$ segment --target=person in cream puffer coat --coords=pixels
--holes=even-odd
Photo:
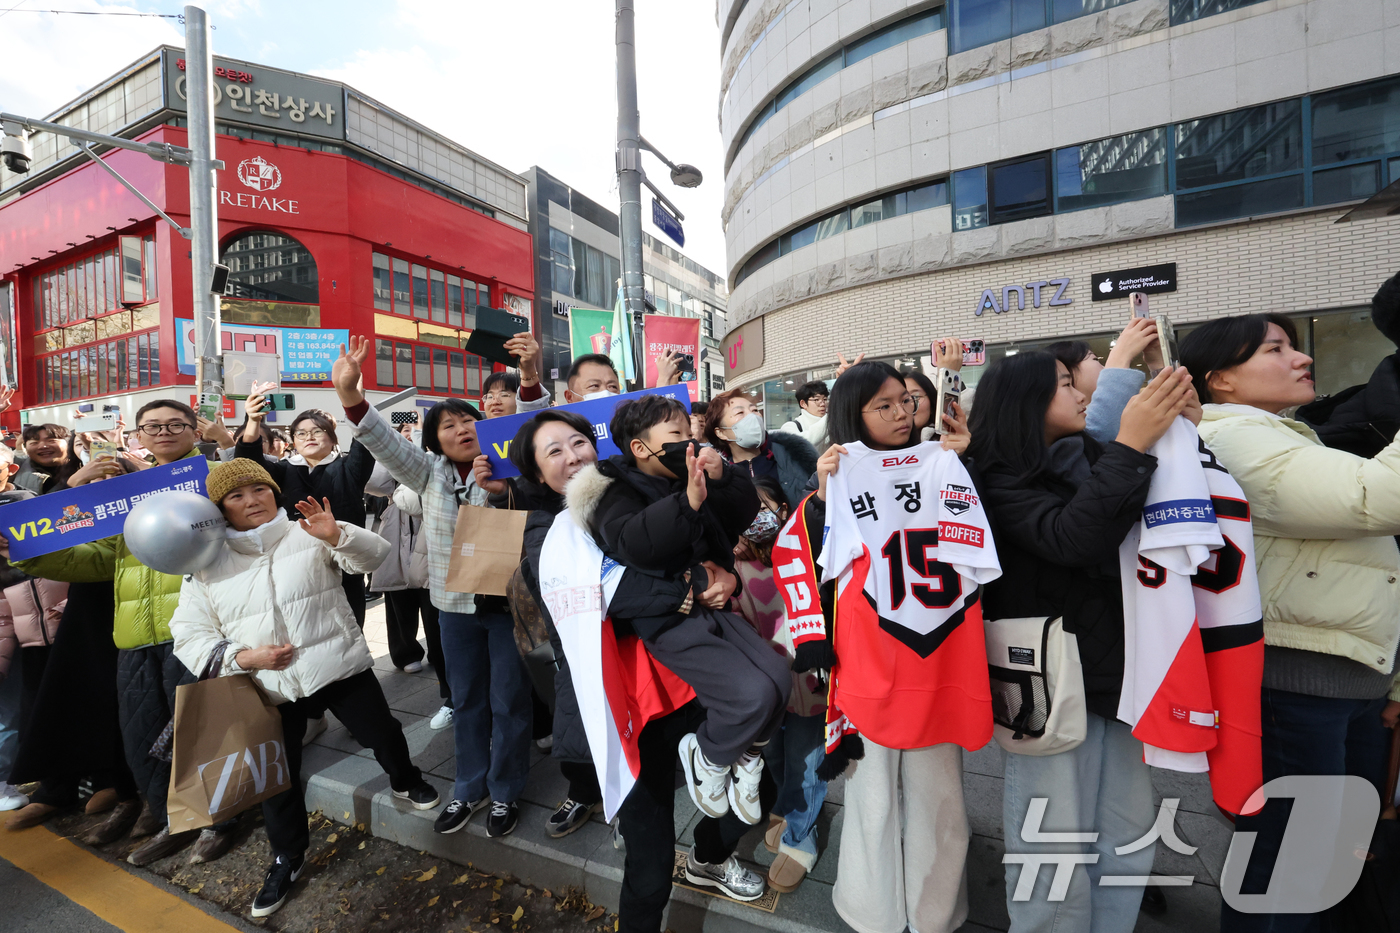
[[[328,498],[323,506],[310,499],[294,504],[303,520],[290,522],[277,499],[281,491],[262,464],[238,457],[212,469],[206,483],[209,496],[224,512],[228,547],[208,568],[185,577],[171,625],[176,657],[192,671],[203,671],[220,644],[225,645],[217,675],[249,674],[278,709],[283,723],[285,760],[292,787],[261,804],[275,862],[253,906],[253,916],[266,916],[279,908],[302,870],[309,837],[299,767],[307,721],[331,710],[388,773],[394,796],[407,800],[418,810],[436,806],[439,796],[413,763],[399,722],[395,719],[372,669],[372,658],[341,585],[342,573],[363,574],[375,570],[391,550],[388,542],[364,528],[334,519]]]
[[[1367,779],[1383,795],[1388,750],[1400,708],[1396,660],[1400,634],[1400,554],[1393,536],[1400,533],[1400,439],[1368,459],[1324,446],[1312,429],[1288,415],[1316,397],[1310,357],[1300,351],[1296,329],[1288,317],[1271,313],[1213,320],[1200,326],[1181,342],[1181,357],[1205,406],[1199,434],[1220,465],[1236,479],[1249,502],[1263,615],[1265,654],[1260,708],[1264,781],[1292,775],[1350,775]],[[1285,801],[1269,799],[1260,811],[1237,818],[1235,831],[1258,834],[1242,888],[1272,891],[1271,866],[1288,862],[1284,833],[1290,821]],[[1238,933],[1300,933],[1317,928],[1315,912],[1243,913],[1223,903],[1220,929]],[[1314,834],[1301,844],[1327,851],[1347,841]],[[1299,884],[1301,878],[1274,879],[1283,885]]]

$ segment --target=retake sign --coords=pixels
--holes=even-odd
[[[283,183],[283,174],[276,164],[268,162],[259,155],[239,162],[234,173],[239,182],[254,193],[231,190],[221,185],[219,192],[220,205],[269,211],[275,213],[300,214],[299,200],[282,197],[269,197],[263,194],[280,188]]]
[[[345,138],[343,86],[276,69],[215,57],[213,89],[216,119],[252,125],[300,135],[310,135],[341,140]],[[179,50],[165,49],[162,56],[166,107],[179,111],[186,111],[186,83],[183,53]]]
[[[1024,285],[1006,285],[1000,291],[1000,302],[996,290],[992,288],[984,289],[975,312],[978,317],[985,311],[990,310],[997,315],[1012,310],[1012,303],[1014,299],[1016,310],[1025,310],[1028,293],[1034,308],[1040,308],[1042,300],[1042,291],[1046,292],[1047,304],[1051,307],[1072,305],[1073,299],[1065,296],[1070,282],[1070,278],[1059,278],[1028,283]],[[1053,286],[1053,295],[1048,293]]]

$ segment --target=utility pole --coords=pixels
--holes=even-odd
[[[640,152],[640,120],[637,97],[633,0],[616,0],[617,98],[617,169],[619,182],[621,259],[623,278],[623,301],[629,327],[635,327],[644,313],[641,188],[643,175]]]
[[[186,5],[184,11],[186,34],[186,87],[189,147],[192,154],[189,174],[194,336],[196,353],[196,378],[201,414],[212,420],[221,420],[222,398],[222,377],[220,359],[220,297],[214,291],[217,250],[217,218],[216,177],[214,169],[213,71],[209,27],[206,12],[198,6]]]

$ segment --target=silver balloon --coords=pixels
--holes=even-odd
[[[205,496],[182,490],[172,490],[149,497],[132,509],[125,522],[124,533],[127,546],[137,559],[158,572],[175,575],[189,574],[208,568],[226,548],[226,521],[218,506]]]

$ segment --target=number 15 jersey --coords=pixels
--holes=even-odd
[[[934,441],[895,451],[879,451],[851,443],[828,484],[822,563],[824,581],[836,580],[833,644],[838,661],[832,675],[832,701],[862,734],[886,748],[917,748],[950,741],[975,751],[992,737],[991,703],[979,587],[1002,574],[991,533],[974,485],[957,455]]]

